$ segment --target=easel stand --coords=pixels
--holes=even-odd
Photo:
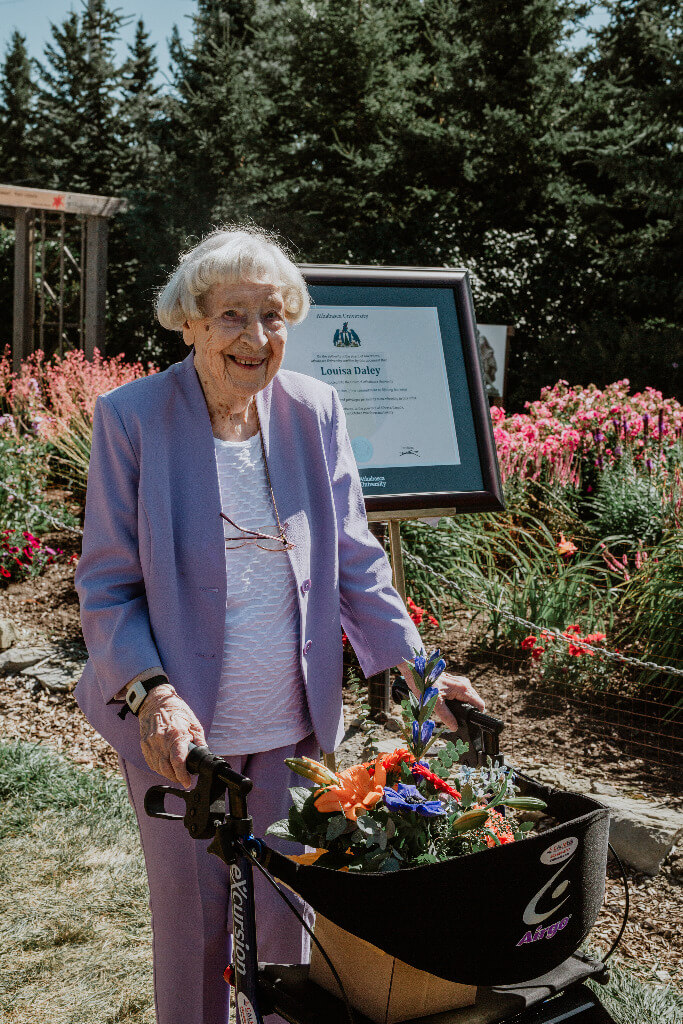
[[[390,671],[388,669],[368,679],[368,701],[371,714],[373,718],[381,713],[386,715],[390,713],[392,704]],[[390,551],[394,585],[405,604],[406,602],[405,581],[400,531],[400,521],[396,519],[391,519],[388,524]],[[387,532],[387,524],[383,522],[370,522],[370,532],[384,545]]]

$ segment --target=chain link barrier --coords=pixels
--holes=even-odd
[[[450,579],[427,564],[417,555],[404,551],[403,556],[405,560],[415,563],[446,585],[457,594],[461,601],[464,599],[495,613],[533,632],[542,632],[555,641],[581,648],[609,660],[677,676],[683,676],[683,669],[642,660],[614,651],[608,651],[572,637],[566,637],[558,630],[552,627],[542,626],[525,619],[490,601],[481,595],[473,593],[455,581]]]
[[[475,594],[431,567],[416,555],[404,550],[403,558],[418,565],[457,594],[461,600],[465,599],[479,606],[495,613],[533,632],[542,632],[555,641],[567,645],[571,644],[608,660],[678,676],[683,678],[683,669],[642,660],[614,651],[609,651],[563,635],[560,631],[552,627],[541,626],[514,614],[506,609],[489,601],[480,594]],[[5,481],[0,480],[0,487],[4,488],[13,497],[40,514],[49,522],[60,529],[82,536],[82,529],[62,523],[43,509],[16,492]]]

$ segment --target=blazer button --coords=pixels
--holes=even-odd
[[[306,594],[310,591],[312,583],[310,579],[307,579],[302,582],[301,587],[301,593]]]
[[[303,653],[306,655],[309,653],[312,647],[312,641],[308,639],[304,645],[303,649]]]

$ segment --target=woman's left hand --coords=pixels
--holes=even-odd
[[[454,674],[444,671],[433,685],[438,689],[440,694],[434,709],[434,713],[443,723],[448,728],[454,731],[458,729],[458,722],[445,704],[445,699],[454,699],[471,705],[481,711],[485,711],[485,703],[472,684],[468,677]]]

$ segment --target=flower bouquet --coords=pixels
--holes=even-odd
[[[287,759],[286,763],[296,773],[313,783],[313,788],[301,786],[291,788],[292,804],[288,817],[270,826],[266,833],[315,848],[314,852],[290,856],[299,865],[358,873],[390,873],[409,868],[421,868],[524,839],[534,823],[517,819],[514,812],[544,810],[546,805],[540,798],[519,796],[512,771],[491,762],[477,769],[458,763],[469,746],[461,741],[436,744],[439,736],[432,716],[439,694],[435,684],[446,667],[438,649],[429,656],[417,652],[411,670],[411,692],[402,705],[404,746],[338,773],[309,758]],[[422,971],[350,932],[318,913],[315,935],[330,955],[352,1003],[370,1019],[385,1024],[473,1004],[477,988]],[[327,965],[314,946],[311,965],[310,979],[334,994],[339,992]]]
[[[435,684],[446,665],[437,649],[429,656],[417,653],[411,669],[413,690],[402,704],[404,745],[387,754],[335,773],[311,758],[286,759],[291,770],[314,783],[313,789],[303,786],[290,789],[293,803],[287,819],[272,824],[266,833],[315,848],[315,852],[292,857],[299,863],[360,872],[386,872],[436,863],[523,839],[535,823],[516,819],[514,812],[544,811],[546,804],[537,798],[519,796],[511,769],[491,763],[476,769],[458,763],[469,746],[460,740],[437,745],[436,723],[431,717],[439,695]]]

